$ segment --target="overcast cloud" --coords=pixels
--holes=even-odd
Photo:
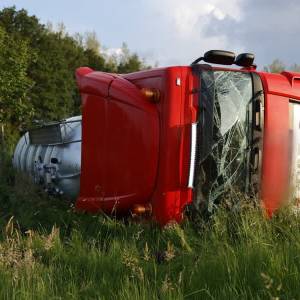
[[[245,51],[255,53],[260,67],[270,63],[276,58],[283,60],[286,64],[300,63],[298,55],[300,43],[299,33],[300,0],[292,0],[183,0],[87,0],[83,1],[59,0],[46,1],[34,0],[0,0],[0,8],[14,5],[18,8],[26,8],[30,14],[36,14],[45,24],[48,20],[54,23],[63,21],[71,33],[96,30],[102,44],[109,48],[119,48],[123,41],[127,42],[130,48],[146,59],[150,64],[158,61],[160,65],[188,64],[209,49],[225,49],[237,52]]]
[[[299,51],[300,43],[299,35],[300,35],[300,0],[289,0],[285,1],[277,0],[245,0],[240,2],[240,9],[242,16],[238,21],[228,16],[221,20],[210,15],[210,21],[204,30],[207,37],[225,35],[230,43],[233,50],[239,48],[245,51],[249,51],[255,53],[259,64],[269,64],[274,58],[278,58],[288,64],[296,63],[300,63]]]

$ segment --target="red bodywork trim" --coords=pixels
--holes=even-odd
[[[189,168],[191,123],[196,121],[197,111],[195,96],[191,91],[195,83],[189,67],[173,67],[142,72],[121,76],[95,72],[87,68],[78,69],[76,75],[78,84],[82,97],[83,128],[82,133],[82,166],[80,196],[76,203],[77,209],[93,212],[102,211],[110,214],[114,209],[121,213],[127,213],[135,204],[150,203],[153,209],[153,218],[161,224],[165,224],[171,220],[181,221],[184,206],[192,201],[192,190],[187,187]],[[143,87],[159,89],[161,97],[159,103],[155,104],[146,99],[140,91]]]
[[[124,76],[139,87],[147,87],[158,88],[161,92],[161,100],[157,105],[160,118],[160,141],[159,164],[155,189],[151,198],[151,203],[153,207],[153,218],[161,224],[165,224],[171,220],[179,222],[183,219],[183,208],[192,201],[192,189],[187,187],[188,179],[190,156],[191,124],[197,120],[197,110],[198,96],[191,92],[198,82],[194,83],[197,79],[193,76],[189,67],[173,67],[149,71],[149,77],[144,77],[144,73],[137,73]],[[179,78],[180,84],[175,84]]]
[[[278,74],[259,72],[261,78],[263,83],[265,95],[265,105],[264,109],[265,113],[264,141],[261,186],[261,194],[262,202],[269,217],[280,207],[289,201],[290,197],[291,158],[292,146],[291,138],[290,134],[289,105],[291,99],[296,100],[300,100],[300,74],[296,73],[285,72]]]

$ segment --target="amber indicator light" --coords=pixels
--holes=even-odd
[[[149,100],[155,103],[159,102],[160,98],[160,93],[158,89],[148,88],[142,88],[141,91],[144,96]]]

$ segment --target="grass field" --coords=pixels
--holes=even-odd
[[[207,222],[198,221],[197,224],[187,221],[180,226],[174,224],[160,230],[155,224],[144,224],[131,221],[119,221],[102,216],[83,215],[75,213],[72,207],[63,201],[48,198],[31,184],[27,178],[20,175],[15,175],[9,167],[2,166],[0,173],[0,221],[1,225],[0,244],[0,299],[300,299],[300,217],[287,208],[271,220],[266,220],[263,216],[261,210],[252,205],[244,205],[237,211],[227,211],[221,209]]]

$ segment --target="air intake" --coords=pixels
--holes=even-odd
[[[62,137],[60,124],[54,124],[52,125],[48,125],[43,127],[32,129],[29,132],[29,136],[30,144],[37,145],[43,145],[58,144],[63,142]]]

